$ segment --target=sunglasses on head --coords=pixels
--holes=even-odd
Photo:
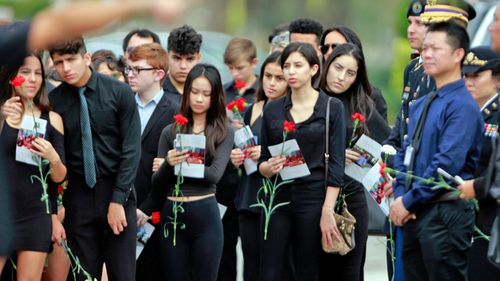
[[[332,49],[332,50],[340,44],[331,43],[333,44],[325,44],[320,46],[320,51],[321,49],[322,54],[326,54],[329,50],[331,47]]]

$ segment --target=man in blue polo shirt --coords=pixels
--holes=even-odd
[[[415,175],[424,178],[438,178],[437,168],[441,168],[452,175],[457,175],[464,179],[471,179],[479,157],[483,126],[481,114],[477,105],[468,92],[461,76],[461,65],[469,47],[469,39],[465,29],[453,23],[444,22],[430,25],[424,40],[422,54],[425,71],[435,80],[436,90],[417,100],[410,107],[408,131],[409,135],[395,159],[395,166],[398,171],[411,172]],[[433,189],[433,185],[410,179],[398,174],[394,187],[396,199],[391,206],[390,217],[396,226],[405,226],[403,249],[405,280],[466,280],[467,273],[466,252],[470,248],[474,222],[474,210],[470,202],[460,200],[450,192],[442,189],[438,190]]]

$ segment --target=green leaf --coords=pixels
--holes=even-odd
[[[290,204],[292,202],[284,202],[280,203],[276,205],[272,208],[271,213],[274,213],[275,210],[283,206]]]

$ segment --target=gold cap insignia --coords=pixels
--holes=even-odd
[[[469,52],[466,57],[464,61],[464,65],[475,66],[483,66],[489,61],[484,60],[480,60],[473,52]]]

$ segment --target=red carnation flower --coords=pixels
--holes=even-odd
[[[293,121],[289,121],[285,120],[284,123],[284,130],[286,133],[291,132],[292,132],[296,131],[295,124]]]
[[[181,114],[178,114],[174,115],[174,121],[178,126],[182,126],[187,124],[188,123],[188,119],[184,116]]]
[[[232,100],[234,101],[229,102],[227,106],[227,109],[231,111],[233,111],[234,107],[237,106],[236,103],[236,101]]]
[[[64,187],[61,185],[59,185],[57,189],[57,194],[60,195],[64,193]]]
[[[352,115],[351,117],[353,121],[357,121],[356,120],[360,122],[364,122],[365,120],[365,119],[364,115],[361,114],[357,112],[353,114]]]
[[[160,223],[160,212],[153,212],[151,218],[153,224],[155,224],[155,225]]]
[[[17,76],[13,78],[10,82],[10,84],[14,87],[19,87],[25,82],[25,78],[22,76]]]
[[[241,97],[236,100],[236,105],[239,111],[242,112],[243,112],[246,106],[246,102],[244,98]]]
[[[386,175],[385,171],[386,165],[385,161],[384,163],[383,161],[380,165],[379,174],[380,172],[380,174],[384,179],[385,181]]]
[[[239,90],[245,87],[246,85],[246,83],[244,81],[240,80],[235,80],[234,84],[234,88],[237,90]]]

